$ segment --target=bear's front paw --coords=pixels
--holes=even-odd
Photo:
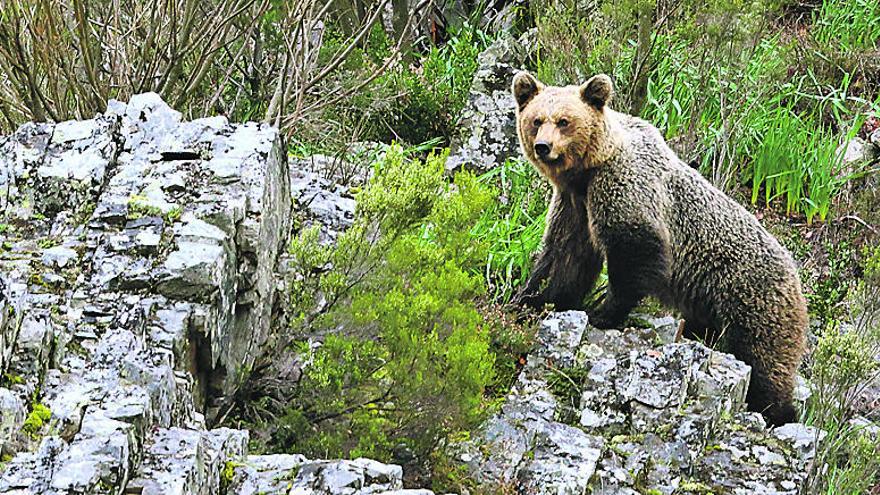
[[[588,324],[599,329],[606,329],[617,328],[623,323],[623,319],[615,317],[600,310],[599,311],[588,313]]]
[[[512,298],[509,304],[513,306],[524,307],[529,307],[537,309],[541,308],[543,305],[543,299],[539,295],[528,293],[521,291]]]

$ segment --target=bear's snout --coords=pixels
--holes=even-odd
[[[535,143],[534,148],[536,155],[541,158],[546,158],[550,154],[551,150],[551,146],[548,142],[544,141],[539,141]]]

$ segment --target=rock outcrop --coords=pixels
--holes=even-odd
[[[463,169],[485,172],[501,165],[509,158],[518,158],[521,154],[516,129],[515,111],[516,104],[510,90],[513,77],[524,65],[529,55],[529,48],[535,45],[529,40],[535,34],[531,30],[516,40],[508,34],[503,34],[478,56],[478,68],[474,76],[470,90],[468,102],[459,120],[459,135],[453,139],[450,154],[445,165],[449,174]]]
[[[541,325],[536,347],[502,408],[471,439],[453,448],[453,457],[464,465],[471,476],[484,485],[512,489],[514,493],[545,494],[731,493],[742,494],[797,494],[818,432],[796,423],[768,431],[760,414],[742,412],[751,369],[730,355],[711,350],[696,342],[673,343],[678,324],[671,318],[656,319],[649,329],[598,330],[588,326],[585,313],[575,311],[550,315]]]
[[[150,494],[287,493],[288,485],[300,493],[328,494],[375,493],[402,488],[400,468],[369,461],[308,461],[300,456],[247,458],[248,431],[210,428],[268,339],[277,279],[276,266],[290,236],[291,203],[312,194],[309,204],[320,220],[340,208],[342,222],[354,204],[321,196],[324,182],[298,181],[293,192],[285,151],[276,130],[260,124],[231,124],[221,117],[185,122],[155,94],[134,95],[129,103],[111,102],[106,113],[88,121],[25,125],[12,135],[0,138],[0,205],[4,212],[0,233],[0,494]],[[265,491],[285,469],[278,491]]]

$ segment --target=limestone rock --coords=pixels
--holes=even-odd
[[[842,164],[846,166],[860,165],[880,157],[880,147],[858,137],[856,137],[846,142],[842,143],[838,148],[837,153],[841,156]],[[871,139],[875,139],[872,134]],[[880,139],[880,134],[877,138]]]
[[[287,165],[277,130],[258,124],[231,125],[222,117],[185,122],[155,94],[134,95],[127,104],[111,100],[106,113],[88,121],[25,125],[0,141],[0,185],[5,216],[0,257],[0,375],[5,380],[0,392],[0,455],[10,459],[0,471],[0,494],[116,494],[128,489],[149,493],[218,494],[220,468],[228,461],[246,457],[247,432],[206,429],[206,419],[239,384],[269,336],[270,313],[274,304],[277,260],[288,238],[291,198]]]
[[[265,493],[292,495],[361,495],[384,494],[419,495],[434,495],[430,490],[402,490],[402,470],[399,466],[384,464],[367,459],[357,459],[350,461],[310,461],[299,455],[268,455],[266,456],[250,456],[245,464],[235,469],[235,474],[227,492],[231,495],[254,495]]]
[[[529,55],[528,49],[531,45],[515,39],[508,34],[503,34],[477,57],[478,67],[472,82],[468,102],[459,120],[459,135],[452,140],[451,151],[446,163],[446,170],[451,173],[463,169],[468,169],[483,172],[501,165],[508,159],[520,156],[515,119],[516,103],[510,91],[513,77],[524,65]]]
[[[549,315],[541,325],[534,349],[504,405],[470,440],[452,447],[450,452],[482,486],[511,489],[519,493],[608,494],[663,493],[791,493],[804,480],[808,455],[804,425],[789,425],[769,432],[759,414],[743,413],[751,369],[732,356],[709,349],[696,342],[673,343],[678,323],[669,318],[649,319],[650,327],[603,331],[589,326],[585,314],[572,311]]]

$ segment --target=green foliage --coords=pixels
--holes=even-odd
[[[828,323],[839,320],[845,316],[845,308],[843,303],[853,286],[856,269],[856,260],[857,252],[851,240],[842,240],[832,243],[826,243],[820,256],[824,254],[826,266],[822,273],[807,281],[806,288],[806,296],[811,315],[817,318],[824,323]]]
[[[824,0],[820,8],[814,15],[812,35],[819,44],[836,49],[847,54],[870,49],[876,49],[876,43],[880,36],[880,3],[875,0]]]
[[[560,421],[572,424],[578,424],[580,409],[581,396],[590,371],[588,368],[578,367],[561,369],[552,369],[548,379],[548,384],[553,394],[559,401],[560,405],[560,409],[558,413]]]
[[[827,435],[824,441],[818,446],[814,461],[805,485],[805,493],[866,493],[873,485],[880,472],[880,459],[877,438],[872,438],[863,425],[852,421],[854,403],[867,385],[879,377],[880,364],[876,357],[880,351],[880,336],[877,328],[855,328],[841,329],[831,324],[820,337],[813,355],[812,378],[812,395],[809,400],[806,415],[806,422],[822,429]]]
[[[36,437],[38,433],[43,427],[43,426],[51,417],[51,412],[49,408],[38,402],[33,402],[31,405],[31,409],[22,426],[22,431],[32,437]]]
[[[813,379],[818,385],[830,384],[837,388],[847,390],[863,382],[874,374],[878,367],[873,354],[875,343],[856,332],[841,331],[831,326],[821,336],[814,352]]]
[[[880,244],[864,248],[862,254],[863,262],[863,276],[853,291],[855,304],[852,312],[858,316],[856,323],[857,327],[880,327]]]
[[[853,325],[829,323],[820,336],[812,356],[811,377],[812,394],[807,404],[805,421],[826,431],[826,439],[819,444],[803,493],[867,493],[880,475],[880,454],[876,432],[871,432],[865,423],[854,420],[856,406],[865,390],[880,377],[880,262],[880,246],[868,247],[862,254],[864,259],[864,277],[846,297],[853,300]]]
[[[150,216],[162,216],[163,212],[161,208],[149,204],[144,196],[136,195],[132,195],[129,199],[127,205],[127,218],[134,219]]]
[[[820,221],[825,221],[833,198],[839,190],[855,173],[843,173],[842,168],[842,152],[837,151],[837,141],[833,134],[818,127],[809,118],[794,114],[791,108],[777,107],[770,112],[763,124],[764,132],[761,141],[757,144],[750,167],[752,172],[752,202],[756,203],[762,187],[765,194],[765,201],[768,205],[776,198],[783,198],[787,214],[803,212],[809,224],[817,214]],[[862,124],[859,120],[852,130],[858,130]],[[849,137],[855,135],[851,130]]]
[[[388,103],[388,108],[377,117],[396,139],[415,144],[440,136],[448,140],[455,134],[457,117],[466,103],[472,78],[477,68],[477,56],[492,41],[486,35],[472,28],[467,27],[453,35],[447,43],[441,46],[432,46],[427,53],[421,56],[419,65],[399,65],[377,80],[377,86],[385,86],[385,92],[391,99]]]
[[[226,461],[224,464],[220,474],[220,493],[226,493],[229,487],[234,480],[235,472],[236,468],[242,465],[242,464],[232,461]]]
[[[534,254],[538,249],[543,235],[549,186],[526,160],[508,160],[507,162],[481,176],[480,182],[499,189],[498,200],[488,207],[472,231],[472,236],[488,245],[488,253],[483,271],[495,298],[507,301],[514,290],[524,282],[528,276]]]
[[[532,347],[539,323],[539,315],[528,315],[524,321],[518,321],[514,320],[517,316],[504,311],[497,306],[480,307],[480,311],[485,317],[490,329],[490,345],[495,355],[493,381],[488,385],[485,395],[489,398],[501,399],[506,396],[526,362],[526,356]]]
[[[300,127],[295,137],[301,141],[327,146],[329,141],[341,139],[340,147],[344,147],[352,140],[395,141],[416,144],[439,138],[447,142],[455,133],[457,119],[467,99],[472,78],[477,68],[477,55],[492,41],[488,36],[470,26],[452,34],[448,42],[440,46],[431,46],[422,52],[413,49],[369,84],[344,101],[327,109],[316,118]],[[372,75],[378,65],[390,53],[391,43],[384,31],[377,25],[363,48],[355,48],[346,60],[344,70],[347,77],[355,80],[364,79]],[[323,56],[330,57],[339,47],[332,37],[325,42]]]
[[[442,178],[445,155],[430,155],[424,162],[407,157],[399,146],[391,146],[376,167],[369,184],[359,193],[356,223],[337,239],[336,247],[320,246],[316,230],[306,228],[290,247],[300,276],[291,291],[299,315],[294,328],[358,329],[358,338],[331,331],[320,345],[296,344],[309,363],[298,389],[298,397],[288,406],[271,442],[277,449],[321,457],[367,456],[388,460],[401,445],[424,457],[448,431],[457,431],[475,423],[481,416],[484,389],[492,382],[494,357],[490,349],[490,325],[477,309],[477,303],[485,294],[485,279],[471,268],[485,259],[485,245],[472,239],[469,232],[493,198],[491,191],[469,174],[459,174],[451,185]]]
[[[3,386],[12,386],[24,383],[24,378],[20,375],[14,373],[6,372],[0,378],[0,383]]]

